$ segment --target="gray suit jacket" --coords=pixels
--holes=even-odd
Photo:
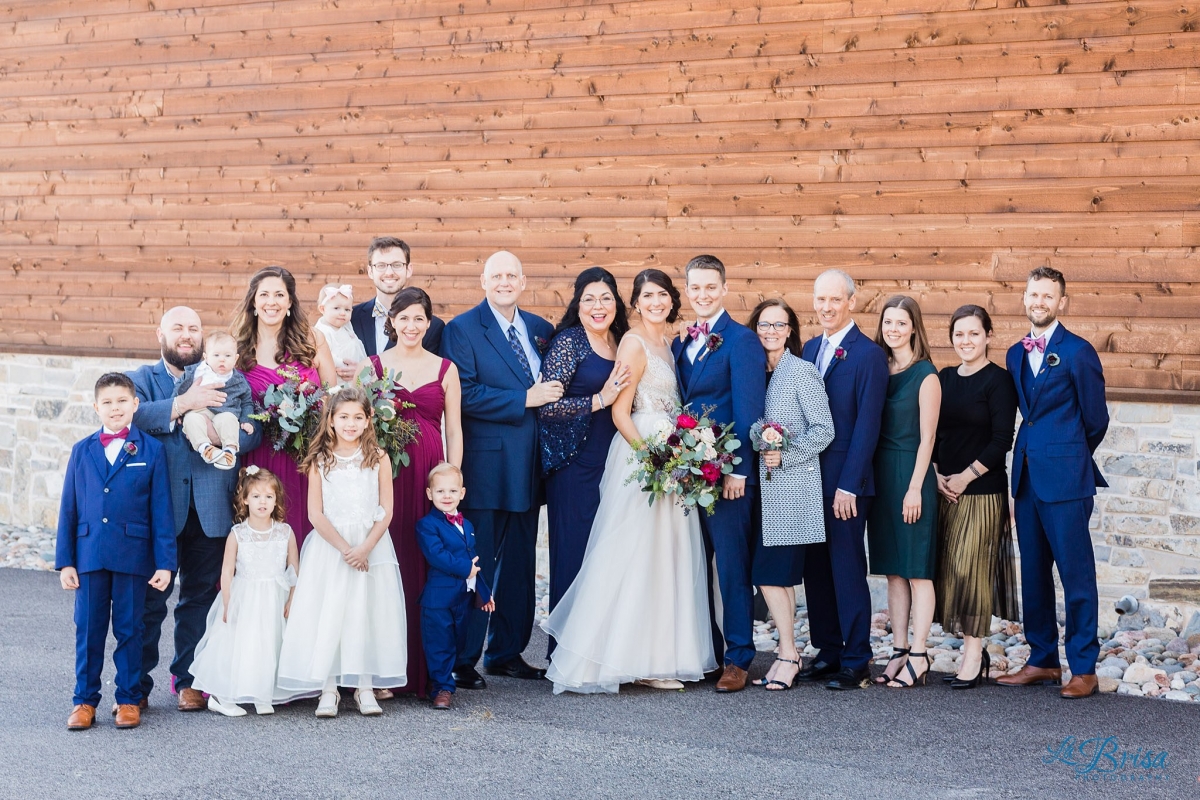
[[[161,359],[157,364],[143,366],[127,374],[134,382],[140,405],[134,416],[134,425],[157,439],[163,446],[166,454],[176,534],[182,531],[189,515],[189,508],[194,506],[205,535],[211,538],[221,538],[228,534],[232,526],[232,503],[239,470],[220,470],[205,463],[185,439],[180,423],[171,427],[171,407],[175,394],[174,380]],[[261,426],[256,422],[251,421],[255,428],[254,434],[240,433],[240,452],[244,453],[258,446],[261,440]]]
[[[834,426],[823,382],[815,366],[785,351],[768,384],[765,405],[765,420],[782,424],[790,432],[789,445],[781,454],[781,466],[773,470],[771,480],[766,479],[766,469],[759,458],[763,545],[771,546],[807,544],[825,541],[825,520],[819,455],[834,439]]]

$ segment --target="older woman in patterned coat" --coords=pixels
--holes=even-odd
[[[752,582],[760,588],[778,630],[779,648],[776,660],[764,678],[755,682],[771,690],[791,689],[801,665],[794,638],[795,585],[802,583],[805,546],[825,540],[825,532],[819,455],[834,439],[834,428],[824,384],[815,366],[794,355],[801,352],[798,319],[783,299],[768,299],[759,304],[753,311],[748,325],[757,333],[767,355],[768,378],[764,421],[781,424],[787,431],[787,446],[780,450],[763,450],[759,457],[761,509],[761,539],[756,549],[752,571]]]

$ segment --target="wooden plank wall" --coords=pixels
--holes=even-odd
[[[898,290],[918,296],[939,344],[951,310],[977,301],[997,314],[1000,343],[1018,339],[1025,327],[1019,296],[1026,270],[1047,263],[1066,272],[1072,295],[1068,323],[1100,349],[1111,387],[1139,391],[1200,389],[1200,148],[1200,5],[1194,0],[756,0],[642,0],[596,3],[579,0],[277,0],[0,0],[0,350],[143,354],[154,347],[150,330],[164,307],[187,300],[212,324],[226,323],[252,269],[277,262],[296,272],[310,301],[324,280],[351,281],[365,295],[364,250],[372,234],[398,234],[412,243],[418,279],[448,316],[478,301],[479,265],[498,247],[518,252],[531,279],[528,305],[553,318],[579,268],[600,263],[627,280],[648,264],[676,271],[694,254],[713,251],[732,269],[731,311],[742,317],[760,297],[784,294],[814,332],[809,295],[814,274],[836,264],[863,281],[860,323],[872,333],[880,300]]]

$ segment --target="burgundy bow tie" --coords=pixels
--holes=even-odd
[[[709,326],[707,322],[701,322],[695,325],[691,325],[687,327],[687,332],[690,338],[694,340],[697,340],[708,335],[709,333]]]
[[[1040,352],[1045,352],[1046,340],[1044,335],[1036,338],[1033,338],[1029,336],[1024,337],[1021,342],[1026,352],[1030,352],[1035,348]]]
[[[451,523],[459,526],[463,526],[464,518],[462,513],[455,512],[455,513],[444,513],[446,518]]]
[[[129,433],[129,428],[125,427],[119,431],[111,434],[103,432],[100,433],[100,442],[103,447],[107,447],[113,440],[123,440],[127,438]]]

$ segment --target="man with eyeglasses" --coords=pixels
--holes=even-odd
[[[368,249],[368,264],[367,273],[376,288],[375,298],[356,305],[352,311],[351,323],[355,333],[363,344],[368,355],[377,355],[396,345],[383,332],[393,299],[406,285],[412,274],[409,245],[400,238],[385,236],[373,238]],[[424,349],[436,354],[440,353],[442,333],[446,324],[434,315],[423,339]],[[337,373],[344,380],[352,380],[355,376],[355,364],[338,365]]]

